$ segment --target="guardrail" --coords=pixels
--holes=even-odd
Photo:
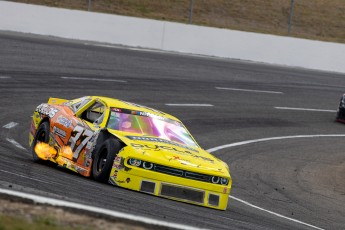
[[[46,35],[79,40],[100,42],[168,51],[220,57],[274,64],[345,73],[345,45],[341,44],[261,34],[183,24],[163,21],[144,19],[97,13],[92,13],[85,11],[70,10],[17,3],[0,1],[0,30],[4,30]]]

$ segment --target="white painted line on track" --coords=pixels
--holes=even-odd
[[[331,110],[317,109],[305,108],[301,108],[285,107],[274,107],[275,109],[284,110],[290,110],[305,111],[310,111],[325,112],[331,112],[333,113],[337,111],[335,110]]]
[[[12,77],[9,76],[0,76],[0,79],[8,79]]]
[[[284,94],[283,92],[271,91],[254,90],[248,89],[231,88],[219,87],[215,87],[216,89],[223,90],[239,91],[250,92],[263,93],[278,94]]]
[[[3,128],[9,129],[13,128],[19,124],[15,122],[11,122],[3,126]]]
[[[16,147],[23,150],[26,150],[26,148],[25,148],[13,139],[9,138],[7,138],[5,139]]]
[[[187,106],[192,107],[211,107],[214,105],[210,104],[166,104],[164,105],[171,106],[185,106],[189,107]]]
[[[318,227],[301,221],[291,218],[287,217],[271,211],[265,209],[252,204],[248,202],[243,200],[230,195],[229,198],[230,198],[237,201],[259,210],[263,211],[276,216],[281,218],[286,219],[293,222],[307,226],[311,228],[317,229],[320,230],[325,230],[323,229]]]
[[[23,175],[15,173],[10,172],[5,170],[0,169],[0,173],[1,172],[13,175],[27,179],[28,179],[44,183],[49,184],[55,184],[47,181],[45,181],[33,178]]]
[[[118,218],[141,222],[147,224],[161,226],[169,228],[181,229],[192,230],[197,230],[201,228],[198,228],[186,225],[172,223],[164,221],[157,220],[141,216],[119,212],[107,209],[100,208],[82,204],[71,202],[50,198],[45,197],[36,195],[19,192],[11,190],[4,189],[0,189],[0,193],[18,197],[31,200],[37,203],[43,204],[47,204],[55,206],[71,208],[102,214]]]
[[[118,82],[125,83],[128,82],[124,80],[108,79],[94,78],[90,78],[76,77],[60,77],[63,79],[78,80],[96,81],[112,82]]]
[[[207,151],[211,153],[222,149],[249,144],[254,143],[269,141],[276,140],[290,139],[299,138],[308,138],[327,137],[345,137],[345,134],[320,134],[316,135],[297,135],[289,136],[273,137],[257,139],[239,142],[228,144],[227,144],[209,149]]]
[[[268,141],[277,140],[289,139],[300,138],[309,138],[330,137],[345,137],[345,134],[318,134],[314,135],[299,135],[287,136],[273,137],[257,139],[239,142],[224,145],[205,150],[211,153],[223,149],[228,148],[245,145],[255,143]],[[271,214],[284,219],[310,227],[316,229],[323,230],[323,229],[313,225],[300,221],[296,219],[293,219],[263,208],[254,205],[248,202],[236,197],[230,195],[229,198],[233,199],[244,204],[249,206],[260,210]]]

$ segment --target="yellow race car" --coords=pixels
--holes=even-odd
[[[45,160],[49,160],[87,177],[92,176],[95,180],[138,191],[158,196],[203,206],[222,210],[226,209],[232,182],[227,164],[205,151],[199,146],[180,120],[166,113],[150,108],[116,99],[94,96],[88,96],[71,100],[55,98],[50,98],[48,102],[38,106],[34,112],[29,137],[29,142],[34,161],[39,162]]]

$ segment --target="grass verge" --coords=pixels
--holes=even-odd
[[[281,35],[286,36],[288,32],[288,20],[290,13],[291,0],[198,0],[194,0],[192,23],[198,25],[262,33]],[[345,43],[345,7],[344,0],[295,0],[294,11],[291,30],[291,36],[310,39],[336,42]],[[91,0],[90,11],[130,16],[172,21],[184,23],[188,23],[189,19],[189,14],[190,0]],[[18,2],[81,10],[88,10],[88,0],[14,0],[14,2]]]

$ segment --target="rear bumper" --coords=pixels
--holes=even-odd
[[[339,108],[336,115],[336,121],[340,122],[345,123],[345,108],[339,107]]]

